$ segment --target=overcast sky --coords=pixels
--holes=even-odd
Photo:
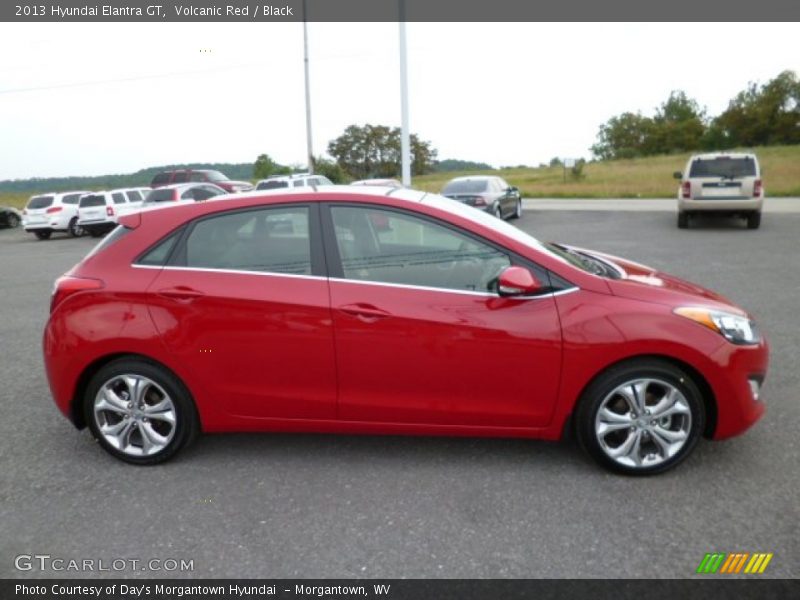
[[[263,152],[282,164],[305,164],[306,149],[302,24],[292,23],[45,23],[0,23],[0,179],[131,172],[148,166],[193,162],[251,162]],[[682,89],[715,116],[725,109],[729,100],[751,81],[764,83],[783,70],[800,66],[800,24],[691,24],[411,23],[407,25],[411,129],[438,149],[440,157],[486,162],[494,166],[547,163],[552,157],[589,157],[600,124],[623,111],[640,111],[650,116],[674,89]],[[345,24],[309,23],[309,38],[314,152],[318,155],[350,124],[400,125],[398,27],[396,23]]]

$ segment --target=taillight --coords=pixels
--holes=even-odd
[[[485,197],[480,196],[476,196],[474,202],[475,200],[475,206],[487,206],[487,202]]]
[[[55,206],[57,207],[51,207],[47,209],[46,208],[46,213],[49,214],[56,213],[61,211],[63,207],[59,206]]]
[[[753,196],[758,197],[762,196],[763,189],[762,180],[758,179],[756,179],[754,183],[753,192]]]
[[[685,181],[682,185],[682,197],[685,199],[691,198],[691,182],[689,181]]]
[[[56,306],[69,296],[77,292],[100,289],[104,287],[104,283],[102,281],[95,279],[75,277],[66,275],[59,278],[55,281],[51,297],[50,312],[52,313]]]
[[[106,208],[106,212],[107,216],[114,216],[114,208],[111,206],[107,206]]]

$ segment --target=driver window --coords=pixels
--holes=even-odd
[[[497,277],[502,270],[511,264],[508,255],[472,238],[427,220],[391,210],[360,207],[332,207],[332,216],[345,279],[412,285],[465,291],[490,292],[495,290]]]

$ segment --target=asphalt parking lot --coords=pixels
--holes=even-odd
[[[193,559],[194,571],[168,575],[199,577],[394,577],[415,578],[690,577],[707,552],[774,552],[766,577],[800,577],[800,442],[800,343],[798,241],[800,214],[765,214],[761,230],[751,232],[734,220],[704,220],[691,230],[677,230],[674,212],[528,210],[517,224],[544,240],[561,241],[629,257],[718,290],[753,313],[771,342],[771,369],[763,392],[769,409],[765,418],[743,436],[724,442],[701,442],[687,462],[663,476],[636,479],[607,474],[572,445],[533,441],[301,435],[224,435],[204,437],[166,465],[141,469],[116,461],[95,445],[88,431],[77,432],[54,407],[43,372],[40,345],[53,280],[83,256],[97,240],[57,236],[45,243],[20,230],[0,230],[0,361],[2,377],[0,437],[0,577],[85,576],[92,573],[15,570],[14,557],[21,554],[46,554],[67,559]],[[94,575],[158,577],[165,573],[128,570]]]

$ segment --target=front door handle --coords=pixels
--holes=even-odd
[[[381,319],[386,318],[391,316],[391,314],[370,304],[364,303],[356,303],[354,304],[350,304],[339,307],[339,310],[347,315],[355,317],[365,322],[370,323],[375,322]]]

